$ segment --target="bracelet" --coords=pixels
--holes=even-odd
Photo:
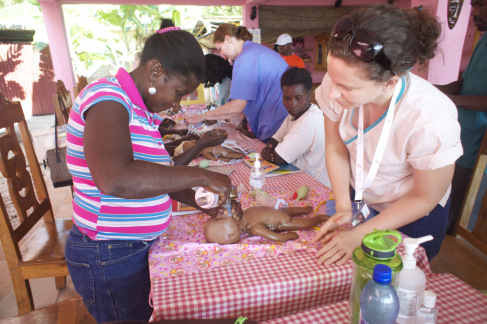
[[[240,318],[239,316],[234,324],[243,324],[247,319],[248,321],[248,318],[243,316],[240,316]]]

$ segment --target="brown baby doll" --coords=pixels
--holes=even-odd
[[[227,162],[236,159],[241,159],[245,157],[245,153],[225,146],[219,145],[208,147],[201,150],[199,154],[202,157],[208,160],[221,160]],[[182,153],[190,149],[197,144],[198,141],[194,140],[188,140],[190,141],[185,141],[180,144],[174,151],[174,156],[177,156]]]
[[[241,233],[247,233],[251,235],[259,236],[276,241],[284,241],[297,239],[300,236],[295,232],[280,233],[278,232],[311,228],[327,220],[331,217],[323,214],[307,218],[291,218],[294,216],[308,213],[312,211],[312,206],[302,207],[290,207],[280,210],[265,206],[248,207],[240,216],[217,218],[211,218],[206,221],[204,228],[204,234],[205,238],[208,243],[228,244],[237,243],[240,239]]]

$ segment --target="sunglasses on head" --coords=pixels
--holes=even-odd
[[[392,71],[391,61],[387,58],[383,52],[384,46],[373,33],[364,29],[355,28],[355,19],[347,15],[339,19],[334,26],[331,33],[332,37],[340,40],[349,34],[351,34],[348,46],[353,55],[365,62],[370,62],[374,61],[386,69]]]

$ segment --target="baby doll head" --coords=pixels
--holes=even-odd
[[[237,222],[234,218],[230,217],[223,217],[221,218],[211,218],[206,221],[204,228],[204,237],[208,243],[217,243],[222,245],[235,243],[239,241],[242,231],[238,226]]]

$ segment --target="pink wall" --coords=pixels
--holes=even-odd
[[[434,84],[444,84],[449,83],[458,79],[460,69],[462,60],[462,56],[466,55],[468,61],[471,52],[473,39],[465,42],[467,30],[471,19],[470,15],[471,9],[470,1],[464,1],[460,16],[454,28],[450,30],[448,26],[447,15],[447,1],[439,1],[436,14],[442,26],[442,35],[440,45],[440,49],[435,57],[430,62],[429,66],[428,81]],[[466,48],[463,43],[471,43]],[[464,47],[467,52],[469,54],[464,54]]]
[[[66,89],[70,90],[74,88],[75,82],[73,67],[72,65],[66,31],[64,21],[64,17],[61,5],[59,3],[52,1],[40,1],[40,4],[48,37],[55,74],[55,79],[64,81]]]
[[[447,7],[447,0],[395,0],[395,5],[402,8],[408,8],[423,5],[425,10],[437,15],[443,26],[444,32],[441,48],[443,55],[439,54],[431,61],[427,70],[421,71],[416,68],[412,71],[434,83],[443,84],[456,80],[461,67],[464,68],[469,59],[472,47],[473,38],[470,27],[467,32],[469,22],[470,2],[465,0],[459,21],[453,30],[449,30],[446,24]],[[61,5],[66,3],[93,3],[100,4],[104,3],[123,4],[161,4],[160,0],[104,0],[100,1],[76,0],[57,1],[53,0],[39,0],[44,17],[49,40],[51,47],[56,78],[64,81],[68,89],[72,89],[75,81],[70,57]],[[243,5],[243,24],[250,28],[258,28],[258,9],[256,20],[250,20],[251,9],[254,4],[258,7],[258,3],[265,3],[265,5],[288,6],[334,6],[335,0],[304,0],[297,2],[293,0],[268,0],[263,2],[258,0],[204,0],[172,0],[165,3],[181,5]],[[386,3],[386,0],[344,0],[346,6],[364,5],[382,3]],[[314,37],[305,37],[306,47],[312,48],[313,52],[306,53],[314,59]],[[321,82],[324,72],[312,72],[313,82]],[[306,67],[313,68],[313,62]]]

